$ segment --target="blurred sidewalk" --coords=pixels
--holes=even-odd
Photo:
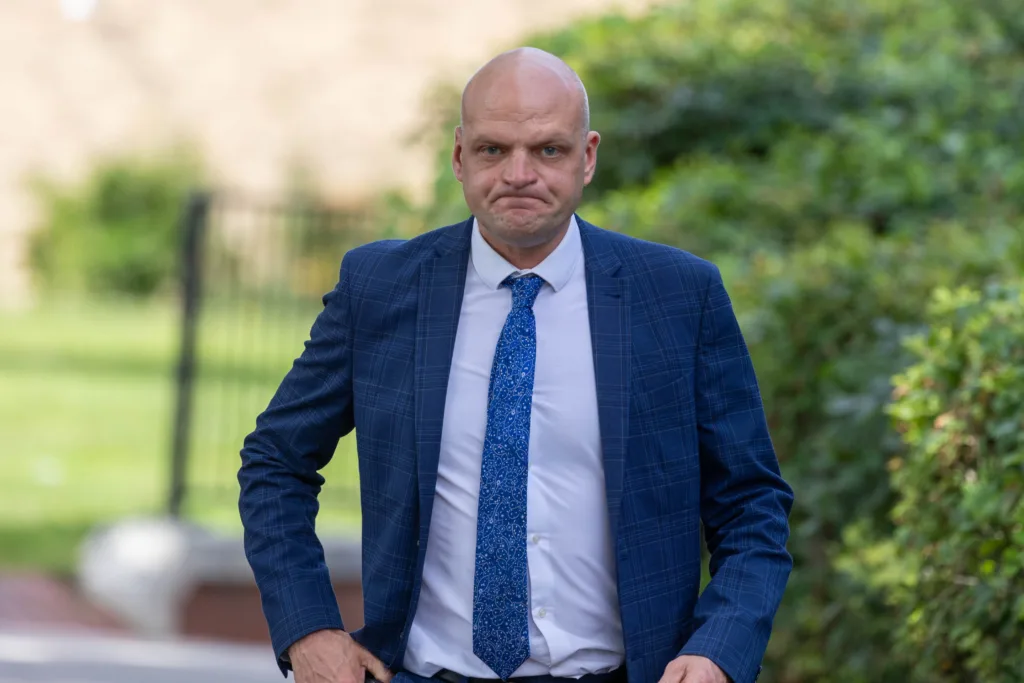
[[[53,579],[24,575],[0,575],[0,683],[273,683],[284,681],[274,662],[269,646],[252,646],[190,640],[152,641],[131,636],[111,618],[81,600],[70,586]]]
[[[54,578],[40,575],[16,573],[0,573],[0,628],[15,629],[19,626],[38,627],[58,627],[62,629],[84,629],[117,633],[128,632],[114,616],[90,604],[78,595],[72,585]]]
[[[284,680],[274,664],[273,655],[267,647],[198,642],[157,642],[107,634],[19,628],[15,633],[0,623],[0,683],[278,683]]]

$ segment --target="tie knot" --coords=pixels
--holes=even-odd
[[[524,308],[532,308],[532,307],[545,280],[536,275],[528,274],[520,277],[510,276],[502,282],[502,286],[509,287],[512,291],[513,302],[512,303],[513,309]]]

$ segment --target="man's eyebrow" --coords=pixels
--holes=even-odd
[[[531,140],[527,141],[528,146],[535,147],[554,145],[562,146],[572,144],[575,138],[572,135],[561,133],[547,135]],[[474,146],[490,145],[499,146],[505,146],[509,144],[507,141],[502,141],[493,136],[488,135],[468,136],[468,141]]]
[[[563,145],[569,144],[574,140],[574,136],[563,134],[554,134],[546,137],[536,144],[541,145],[548,145],[552,144]]]

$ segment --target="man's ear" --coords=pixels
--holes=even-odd
[[[461,126],[455,127],[453,151],[452,156],[452,167],[457,180],[461,183],[463,180],[462,172],[463,168],[462,159],[462,153],[463,149],[462,142],[462,136],[463,132]]]
[[[595,174],[597,161],[597,150],[601,140],[600,134],[595,131],[589,131],[586,137],[586,146],[584,152],[584,158],[585,162],[584,171],[584,184],[585,186],[590,184]]]

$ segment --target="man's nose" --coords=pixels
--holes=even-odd
[[[516,150],[509,157],[504,169],[503,180],[509,185],[515,187],[523,187],[532,183],[536,180],[537,176],[532,164],[532,160],[528,152],[524,150]]]

